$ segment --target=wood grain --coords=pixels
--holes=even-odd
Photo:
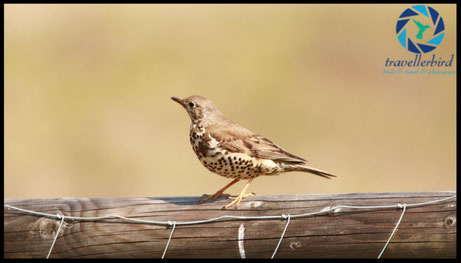
[[[200,197],[132,198],[71,198],[49,199],[5,199],[5,204],[35,211],[69,216],[92,217],[116,214],[132,218],[161,221],[194,221],[212,218],[224,215],[255,216],[308,213],[339,205],[353,205],[364,206],[406,204],[425,202],[456,195],[453,191],[438,192],[388,193],[324,194],[254,196],[241,202],[237,210],[220,210],[228,201],[222,198],[214,202],[199,204]],[[291,219],[284,238],[275,258],[376,258],[380,253],[402,213],[402,209],[371,209],[365,210],[343,209],[338,213]],[[118,219],[106,219],[93,221],[79,221],[65,220],[50,258],[161,258],[171,230],[169,226],[129,222]],[[239,258],[238,233],[240,225],[244,225],[244,247],[246,258],[270,258],[286,224],[286,220],[226,220],[209,223],[193,225],[177,225],[165,258]],[[407,208],[401,223],[382,258],[456,258],[456,197],[446,202],[420,207]],[[61,221],[56,219],[27,214],[4,207],[4,258],[45,258]]]

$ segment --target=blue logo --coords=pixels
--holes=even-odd
[[[410,8],[407,8],[400,16],[396,25],[396,32],[398,40],[403,47],[414,53],[418,53],[419,54],[431,52],[443,41],[445,27],[443,19],[436,10],[426,5],[415,5]]]

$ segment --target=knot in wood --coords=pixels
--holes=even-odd
[[[445,218],[444,222],[444,226],[447,228],[452,228],[456,226],[456,216],[454,215],[449,215],[449,216]]]
[[[29,225],[29,232],[31,236],[35,236],[39,235],[42,239],[53,239],[58,229],[60,224],[60,220],[58,220],[47,218],[42,217],[37,220]],[[63,222],[63,226],[61,227],[65,228],[67,224],[66,222]],[[64,231],[61,230],[60,235],[62,235]]]
[[[296,242],[291,242],[289,246],[292,250],[296,250],[302,246],[300,242],[298,242],[294,241]]]

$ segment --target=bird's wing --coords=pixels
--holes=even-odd
[[[245,153],[253,157],[268,159],[279,162],[283,162],[301,164],[308,162],[304,159],[287,152],[268,139],[250,131],[232,122],[229,121],[224,123],[224,125],[215,126],[209,130],[211,136],[217,140],[220,146],[230,152]]]

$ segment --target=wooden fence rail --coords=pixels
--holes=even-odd
[[[164,252],[174,223],[175,227],[165,258],[241,258],[271,258],[286,226],[286,230],[275,258],[376,258],[385,245],[403,212],[403,204],[407,205],[401,221],[382,257],[456,258],[456,197],[445,201],[414,207],[409,205],[443,199],[457,194],[453,191],[438,192],[389,193],[321,194],[255,196],[244,200],[237,209],[220,210],[228,201],[223,198],[214,202],[198,204],[200,197],[133,198],[71,198],[49,199],[4,199],[4,258],[43,258],[47,256],[61,222],[59,217],[36,215],[13,209],[9,206],[55,215],[63,215],[67,217],[98,217],[116,214],[127,218],[171,222],[167,225],[133,222],[118,218],[86,220],[64,219],[50,257],[55,258],[160,258]],[[208,223],[184,225],[179,223],[214,218],[226,215],[252,217],[285,215],[278,219],[240,219],[224,218]],[[359,206],[398,205],[400,207],[380,208],[334,208],[342,205]],[[294,215],[320,211],[333,208],[332,213],[325,213],[300,217]],[[287,225],[289,214],[291,219]]]

